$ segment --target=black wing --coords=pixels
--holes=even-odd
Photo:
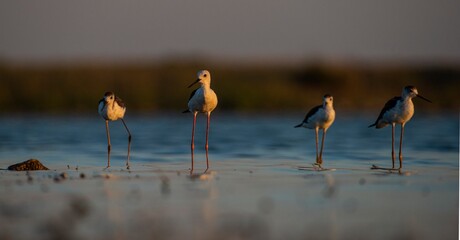
[[[188,100],[189,101],[192,99],[196,92],[199,88],[196,89],[192,91]],[[191,111],[188,109],[185,110],[181,113],[187,113]]]
[[[192,99],[196,92],[199,88],[196,89],[192,91],[188,100],[190,101],[190,99]]]
[[[317,105],[319,106],[316,106],[309,111],[306,115],[303,121],[303,122],[307,123],[309,118],[318,112],[318,110],[322,108],[324,106],[320,105]]]
[[[304,119],[301,124],[294,126],[296,128],[301,127],[303,123],[308,123],[308,119],[316,113],[320,109],[324,106],[321,105],[319,105],[315,107],[310,110],[306,115]]]
[[[125,108],[125,105],[122,99],[117,96],[115,96],[115,101],[120,107]]]
[[[390,109],[395,107],[398,101],[401,100],[401,97],[395,97],[386,102],[386,103],[380,113],[377,119],[374,124],[369,125],[368,127],[372,127],[377,125],[380,119],[382,119],[383,115]]]

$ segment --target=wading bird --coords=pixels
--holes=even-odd
[[[118,97],[112,92],[106,92],[103,98],[99,101],[98,110],[99,113],[105,120],[106,129],[108,145],[108,157],[107,168],[111,167],[110,166],[110,156],[111,148],[109,126],[109,121],[115,121],[119,119],[121,120],[128,133],[128,149],[126,166],[128,170],[130,167],[129,163],[130,153],[131,138],[131,134],[123,118],[126,111],[126,107],[122,100]]]
[[[305,117],[302,123],[294,127],[296,128],[301,127],[312,129],[315,129],[316,139],[316,162],[314,165],[322,169],[322,165],[323,161],[322,156],[324,144],[325,136],[328,129],[334,121],[335,117],[335,111],[333,107],[333,96],[326,94],[323,98],[323,104],[315,107],[310,110]],[[323,130],[321,148],[318,155],[318,136],[319,128]]]
[[[395,97],[391,99],[385,104],[378,117],[374,124],[369,125],[368,127],[374,127],[374,126],[378,129],[382,128],[390,124],[392,125],[392,168],[381,168],[373,165],[372,169],[401,170],[403,161],[402,150],[403,137],[405,124],[411,119],[414,113],[414,105],[411,98],[418,97],[422,99],[431,103],[431,101],[418,94],[417,89],[413,86],[407,86],[403,88],[402,93],[400,97]],[[400,164],[399,169],[395,169],[395,158],[394,145],[395,125],[397,124],[401,124],[401,130],[399,146],[399,162]]]
[[[212,111],[216,108],[218,101],[217,97],[214,91],[210,88],[211,80],[211,76],[209,70],[202,70],[197,73],[197,80],[187,87],[189,88],[197,83],[201,83],[201,87],[193,91],[190,96],[188,103],[188,109],[183,112],[185,113],[190,111],[193,115],[193,124],[192,128],[191,149],[191,166],[190,173],[193,174],[194,166],[194,137],[196,122],[196,118],[198,113],[203,113],[207,115],[206,138],[205,148],[206,152],[206,167],[205,174],[209,168],[208,149],[208,141],[210,122],[210,116]]]

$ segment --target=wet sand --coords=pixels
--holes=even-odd
[[[209,174],[189,176],[188,171],[189,163],[166,164],[162,163],[134,164],[129,172],[119,165],[105,171],[99,167],[51,166],[49,171],[17,172],[0,170],[0,239],[458,239],[458,169],[437,167],[408,169],[401,174],[369,169],[365,166],[343,168],[338,165],[335,171],[298,170],[298,166],[309,166],[304,162],[284,160],[276,161],[262,161],[231,160],[213,162]],[[197,173],[204,166],[196,165]]]

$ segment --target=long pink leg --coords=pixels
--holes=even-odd
[[[105,121],[106,126],[106,130],[108,145],[108,158],[107,167],[105,168],[109,168],[110,166],[110,155],[111,149],[110,136],[109,129],[108,120]]]
[[[208,171],[209,167],[208,150],[209,149],[208,144],[208,139],[210,123],[210,114],[212,113],[208,112],[207,115],[207,119],[206,136],[206,142],[205,146],[206,154],[206,161],[207,167],[205,171],[205,173]]]
[[[403,141],[404,127],[405,123],[401,124],[401,132],[400,139],[399,154],[399,159],[400,165],[399,169],[402,169],[403,156],[402,155],[402,145]]]
[[[395,164],[395,157],[394,146],[395,138],[394,140],[395,130],[395,123],[392,123],[392,167],[394,170]]]
[[[318,150],[318,132],[319,130],[317,126],[315,129],[315,134],[316,150],[316,163],[320,164],[319,163],[319,159]]]
[[[195,146],[194,145],[194,136],[195,132],[196,120],[197,112],[194,112],[193,121],[192,131],[191,148],[191,167],[190,174],[193,174],[194,166],[194,150]]]
[[[127,169],[130,169],[129,161],[130,157],[130,151],[131,141],[132,137],[130,132],[124,120],[122,119],[121,119],[123,124],[126,129],[128,133],[128,146],[127,161],[126,163]]]
[[[323,129],[322,140],[321,144],[321,148],[319,158],[319,162],[317,162],[321,165],[323,163],[322,156],[324,146],[325,134],[326,136],[326,131],[327,130]]]

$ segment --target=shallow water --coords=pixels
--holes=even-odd
[[[36,158],[55,171],[39,171],[28,173],[0,171],[0,224],[3,228],[0,237],[9,239],[283,239],[458,239],[458,182],[459,120],[457,114],[442,116],[418,114],[406,125],[404,147],[404,174],[368,170],[372,164],[389,167],[391,163],[391,128],[377,129],[366,128],[375,120],[374,115],[340,114],[328,132],[324,154],[324,165],[337,171],[299,171],[298,166],[311,166],[315,159],[314,131],[292,127],[302,120],[304,114],[242,115],[216,112],[212,119],[210,146],[211,173],[192,178],[187,174],[190,160],[190,139],[192,116],[188,114],[140,115],[128,115],[125,119],[133,135],[131,171],[123,171],[128,138],[121,122],[111,123],[112,149],[112,167],[106,171],[106,137],[104,121],[97,116],[51,117],[26,116],[4,117],[0,120],[0,168],[31,158]],[[205,117],[198,118],[196,142],[196,172],[205,167],[204,144]]]
[[[107,145],[104,121],[98,116],[28,116],[1,117],[0,122],[0,160],[3,166],[31,158],[36,158],[49,165],[94,166],[104,167],[106,163]],[[253,115],[243,115],[218,112],[212,115],[209,148],[211,163],[223,161],[244,160],[272,164],[281,164],[287,160],[309,165],[315,161],[315,138],[313,130],[292,127],[303,120],[303,114]],[[324,165],[328,167],[366,169],[372,164],[391,166],[391,126],[382,129],[366,128],[376,117],[371,115],[347,113],[339,116],[326,135],[324,154]],[[131,161],[134,166],[156,162],[166,163],[188,162],[190,158],[190,147],[192,114],[134,115],[128,115],[125,119],[133,135]],[[458,169],[459,137],[459,121],[457,113],[444,116],[424,114],[416,114],[406,126],[403,145],[404,168],[410,169],[437,168]],[[123,166],[126,158],[127,146],[127,134],[120,121],[110,123],[112,146],[112,166]],[[205,116],[199,115],[197,123],[195,149],[197,167],[204,167]],[[399,126],[396,130],[396,156],[398,149]]]

